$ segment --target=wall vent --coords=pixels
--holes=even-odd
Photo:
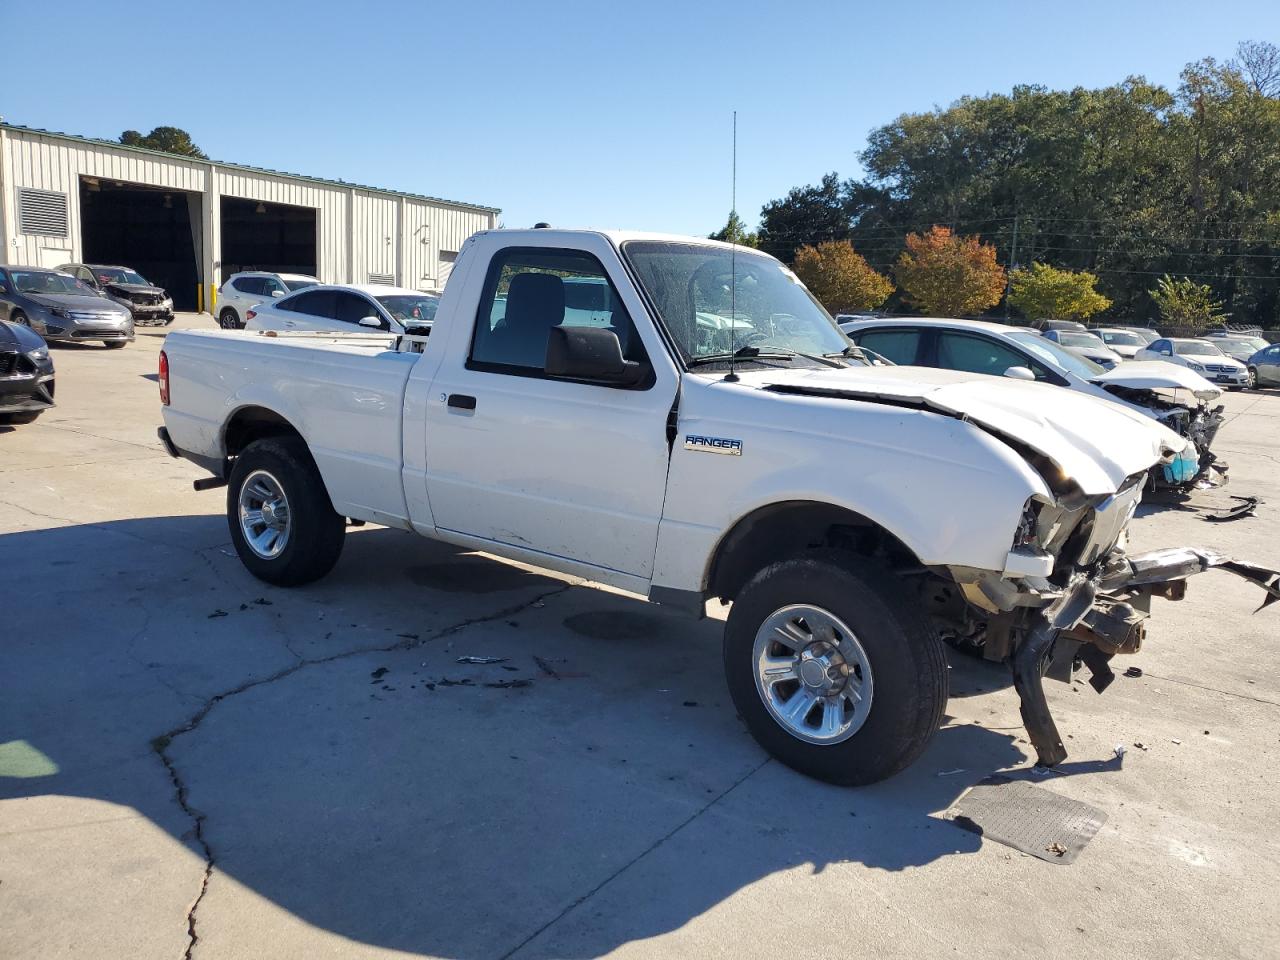
[[[371,284],[394,286],[395,282],[394,274],[386,273],[374,273],[370,272],[368,275],[368,282]]]
[[[67,237],[69,233],[68,222],[68,206],[66,194],[29,188],[18,188],[19,232],[23,234],[62,237]]]

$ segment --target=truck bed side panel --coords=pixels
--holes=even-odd
[[[345,515],[400,527],[409,525],[401,478],[401,417],[405,386],[416,355],[395,353],[375,346],[353,346],[323,343],[323,338],[296,340],[239,334],[187,333],[170,334],[165,347],[169,359],[172,406],[164,409],[165,419],[175,443],[182,449],[213,457],[225,456],[225,428],[237,411],[250,407],[266,408],[287,420],[306,440],[336,509]]]

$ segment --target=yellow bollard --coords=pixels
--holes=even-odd
[[[197,288],[197,313],[203,313],[203,284],[199,284]]]

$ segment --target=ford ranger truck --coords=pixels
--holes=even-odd
[[[1044,674],[1065,679],[1081,660],[1104,687],[1111,657],[1139,649],[1152,595],[1178,599],[1189,576],[1216,566],[1248,578],[1280,598],[1280,573],[1188,547],[1130,557],[1124,538],[1150,468],[1185,451],[1187,441],[1135,410],[1046,385],[938,369],[869,365],[789,268],[763,253],[705,240],[632,233],[537,229],[481,232],[465,242],[431,328],[403,335],[178,331],[169,335],[159,356],[166,449],[209,469],[197,489],[226,485],[229,530],[239,557],[254,575],[276,585],[302,584],[325,576],[340,558],[347,519],[380,524],[616,587],[701,615],[709,599],[731,604],[722,642],[725,673],[734,704],[764,749],[798,771],[837,784],[866,784],[888,777],[917,758],[938,727],[949,694],[942,635],[982,636],[986,656],[1010,662],[1025,724],[1041,764],[1066,758],[1041,685]]]

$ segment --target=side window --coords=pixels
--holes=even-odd
[[[938,365],[945,369],[1001,376],[1011,367],[1019,366],[1030,368],[1038,380],[1048,379],[1048,372],[1044,367],[1001,343],[986,338],[947,332],[940,332],[937,342]]]
[[[892,330],[870,331],[854,335],[855,342],[885,357],[897,365],[916,365],[921,334],[919,330],[907,329],[905,330]]]
[[[316,317],[328,319],[334,319],[334,292],[326,290],[305,292],[290,298],[280,304],[280,309]]]
[[[369,316],[381,317],[380,311],[367,299],[354,293],[334,292],[335,302],[334,316],[337,320],[357,326],[362,318]],[[384,329],[388,326],[382,321]]]
[[[1166,355],[1171,355],[1172,351],[1169,341],[1162,339],[1152,342],[1151,349],[1154,351]]]
[[[241,277],[234,281],[233,286],[238,292],[250,295],[257,295],[262,293],[262,287],[260,278],[248,277]]]
[[[504,250],[491,263],[480,303],[468,366],[522,375],[538,375],[544,368],[549,332],[555,326],[591,326],[612,330],[618,337],[625,359],[647,363],[647,358],[633,323],[599,260],[585,252],[540,248]]]
[[[276,291],[280,291],[282,295],[289,293],[284,284],[274,278],[261,278],[257,281],[263,286],[261,292],[270,297],[274,296]]]

